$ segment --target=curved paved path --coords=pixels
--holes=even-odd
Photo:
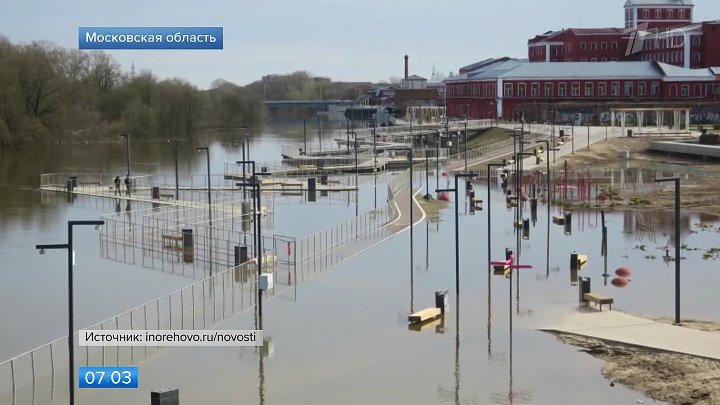
[[[558,325],[540,329],[546,331],[552,331],[572,334],[652,349],[684,354],[716,360],[720,360],[720,333],[701,331],[658,322],[611,310],[598,311],[593,309],[582,309],[567,317]]]

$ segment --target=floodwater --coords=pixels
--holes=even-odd
[[[542,404],[633,404],[644,396],[618,384],[613,388],[600,372],[604,363],[535,329],[554,324],[578,306],[578,291],[569,268],[571,251],[589,255],[589,265],[578,274],[592,279],[592,290],[615,297],[615,308],[641,315],[672,316],[674,309],[674,263],[661,258],[673,228],[673,213],[608,213],[608,274],[623,265],[633,269],[630,285],[621,289],[611,286],[601,254],[600,213],[575,211],[571,235],[563,227],[549,223],[546,206],[541,204],[528,240],[520,240],[520,262],[534,267],[519,271],[519,277],[487,276],[487,210],[469,216],[460,202],[460,301],[455,300],[454,208],[443,209],[441,223],[419,223],[414,232],[414,270],[409,269],[409,235],[407,231],[292,289],[287,287],[265,302],[263,326],[273,346],[266,357],[254,348],[167,348],[140,363],[140,390],[80,391],[77,404],[111,404],[148,403],[150,391],[176,386],[184,403],[224,404],[233,401],[263,404],[285,403]],[[65,281],[63,254],[55,251],[39,257],[33,244],[62,242],[67,218],[96,218],[108,208],[91,202],[42,204],[38,193],[5,186],[2,191],[0,245],[3,293],[0,297],[0,358],[6,358],[64,334]],[[78,263],[76,267],[77,321],[80,325],[103,319],[191,282],[184,278],[99,259],[97,230],[78,230]],[[720,242],[717,218],[684,213],[682,237],[682,315],[689,318],[718,319],[715,286],[720,283],[716,260],[702,256]],[[355,204],[320,204],[297,211],[277,209],[276,230],[300,236],[354,215]],[[517,248],[511,211],[506,209],[501,191],[494,187],[492,201],[492,260],[504,259],[504,248]],[[442,322],[419,332],[408,328],[407,314],[434,305],[434,290],[449,289],[452,305]],[[34,185],[40,172],[58,171],[74,159],[60,156],[54,162],[43,159],[13,165],[33,168],[5,183]],[[252,311],[246,311],[216,324],[216,329],[253,329],[257,323]],[[358,209],[361,213],[373,206],[373,176],[363,176]],[[186,155],[195,174],[203,174],[205,161],[190,148]],[[124,165],[123,149],[117,145],[115,155],[105,156],[111,167]],[[215,145],[211,153],[236,161],[236,150]],[[55,403],[62,403],[67,394],[62,383],[56,383]],[[485,183],[476,184],[476,195],[486,200]],[[305,217],[291,226],[283,225],[297,214]],[[172,171],[171,154],[164,169]],[[268,141],[267,151],[280,151]],[[213,159],[214,172],[223,166]],[[652,232],[640,224],[654,224]]]

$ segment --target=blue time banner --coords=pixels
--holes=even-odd
[[[79,388],[138,388],[138,367],[80,367],[78,372]]]

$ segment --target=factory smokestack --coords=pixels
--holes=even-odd
[[[409,56],[407,55],[404,56],[405,61],[404,70],[404,79],[407,79],[409,75],[409,66],[408,62]]]

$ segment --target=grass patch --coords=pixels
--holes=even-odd
[[[468,139],[467,146],[468,150],[510,139],[506,134],[507,129],[503,128],[499,128],[493,127],[476,133],[471,135]]]
[[[450,204],[449,202],[433,199],[429,201],[424,200],[422,196],[418,194],[418,196],[416,196],[416,200],[419,204],[421,208],[425,211],[428,221],[433,222],[439,222],[441,218],[441,210],[448,208]]]

